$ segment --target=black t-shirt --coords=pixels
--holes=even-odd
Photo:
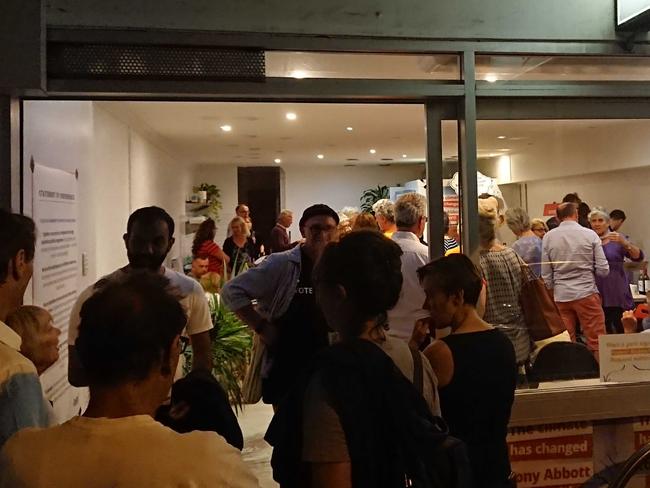
[[[299,280],[296,286],[295,294],[285,314],[274,321],[274,325],[277,329],[277,342],[267,351],[273,362],[267,378],[263,382],[263,397],[265,402],[276,404],[280,401],[301,375],[317,352],[328,345],[328,329],[323,315],[317,304],[312,281],[313,262],[305,252],[301,250],[301,268]]]
[[[506,441],[507,429],[516,386],[517,370],[514,350],[512,344],[506,336],[497,329],[448,336],[442,339],[451,350],[454,366],[453,376],[451,382],[439,390],[442,415],[449,425],[451,435],[463,440],[468,446],[469,456],[477,486],[491,486],[506,481],[510,473],[509,457]]]
[[[258,257],[253,239],[249,237],[243,247],[238,247],[231,236],[224,241],[223,249],[224,253],[229,256],[230,260],[229,267],[233,274],[237,275],[242,272],[245,265],[252,266],[254,261]]]

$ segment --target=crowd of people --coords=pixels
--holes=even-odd
[[[0,487],[187,486],[258,486],[255,477],[241,459],[242,436],[225,394],[210,372],[213,365],[209,332],[213,327],[205,294],[197,280],[208,273],[230,275],[220,290],[222,301],[258,336],[265,348],[260,373],[263,402],[273,405],[275,414],[265,438],[273,447],[272,470],[281,487],[512,487],[506,433],[519,374],[539,346],[530,337],[519,296],[528,277],[542,278],[553,295],[572,342],[582,339],[597,358],[599,334],[623,331],[622,319],[633,304],[624,261],[643,261],[643,252],[618,231],[625,215],[590,208],[584,220],[575,194],[557,207],[556,222],[531,221],[523,208],[506,209],[502,198],[485,194],[478,197],[480,250],[474,260],[461,253],[457,242],[448,236],[449,218],[445,215],[445,255],[432,260],[424,239],[428,205],[424,196],[413,193],[375,203],[372,213],[338,212],[321,203],[305,209],[299,221],[301,239],[292,243],[288,232],[294,213],[283,210],[271,235],[268,257],[255,264],[262,247],[255,240],[249,207],[239,204],[222,249],[214,241],[217,226],[210,218],[200,226],[195,239],[190,277],[162,265],[174,242],[174,221],[162,208],[139,208],[129,218],[124,239],[129,263],[82,291],[71,313],[68,342],[69,383],[90,388],[90,402],[84,414],[57,426],[37,377],[58,359],[58,333],[47,310],[20,304],[33,270],[36,228],[30,218],[0,211],[0,287]],[[182,380],[182,352],[189,342],[193,350],[192,373]],[[508,225],[518,238],[511,248],[498,239],[499,226]]]

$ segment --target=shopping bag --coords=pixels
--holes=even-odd
[[[520,302],[523,312],[526,324],[530,337],[533,341],[537,341],[549,338],[559,334],[565,331],[566,327],[551,293],[546,286],[542,278],[538,278],[527,264],[522,264],[521,268],[522,272],[522,287],[520,297]]]
[[[254,333],[253,344],[251,355],[251,362],[243,382],[242,389],[243,402],[246,404],[256,404],[262,399],[262,368],[265,354],[266,346],[260,338],[259,334]]]

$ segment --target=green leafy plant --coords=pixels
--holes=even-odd
[[[214,327],[210,332],[214,365],[212,372],[227,393],[231,403],[237,410],[241,409],[243,404],[242,383],[249,364],[253,340],[252,335],[247,326],[231,311],[227,309],[220,300],[218,294],[207,294],[210,307],[211,316]],[[191,370],[192,358],[191,346],[185,352],[185,374]]]
[[[219,188],[215,185],[207,183],[202,183],[198,185],[193,187],[193,192],[205,191],[207,195],[207,201],[209,206],[207,210],[207,215],[211,218],[216,222],[219,221],[219,215],[222,208],[222,204],[220,200],[220,192]]]
[[[366,212],[373,213],[372,208],[373,204],[380,200],[389,198],[389,188],[386,186],[379,186],[378,184],[377,188],[373,188],[365,190],[362,194],[360,199],[362,212]]]

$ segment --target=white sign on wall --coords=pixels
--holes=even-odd
[[[79,413],[83,405],[84,392],[71,386],[67,379],[68,357],[67,337],[70,313],[78,294],[78,280],[80,269],[78,246],[77,207],[77,181],[74,174],[36,164],[33,168],[33,218],[37,227],[37,236],[33,280],[33,303],[50,311],[54,324],[61,332],[59,343],[60,359],[43,374],[41,379],[45,396],[53,405],[55,416],[58,421],[64,421]]]

